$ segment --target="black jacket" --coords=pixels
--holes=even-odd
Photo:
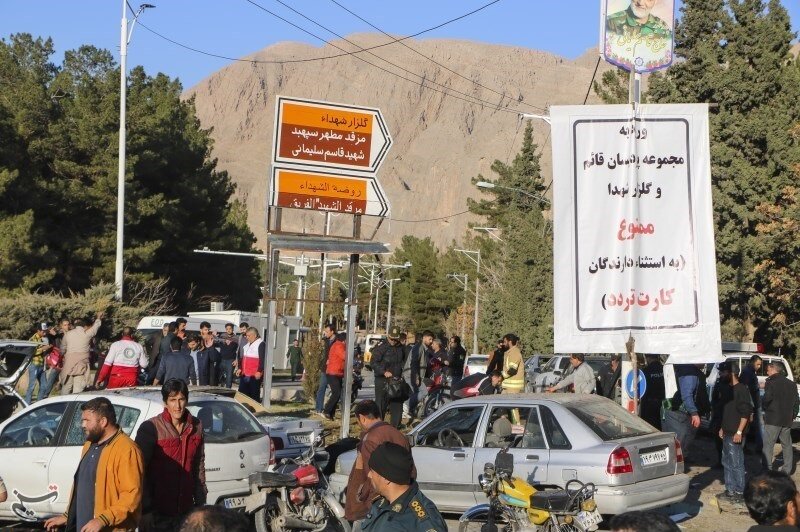
[[[731,436],[737,432],[741,419],[745,418],[749,419],[754,410],[748,387],[742,383],[737,383],[733,388],[733,393],[732,400],[730,400],[724,405],[723,410],[721,428],[725,435]],[[721,386],[726,386],[726,383],[720,383]]]
[[[616,394],[616,386],[621,374],[621,363],[618,365],[616,370],[611,370],[611,363],[608,363],[601,368],[599,372],[599,380],[600,388],[599,390],[602,396],[612,399],[614,399]]]
[[[390,345],[388,341],[384,341],[372,349],[372,358],[370,363],[376,377],[383,377],[385,372],[390,372],[393,376],[397,377],[401,376],[402,372],[404,356],[404,346],[400,344]]]
[[[648,364],[643,368],[646,384],[646,392],[642,401],[651,401],[660,404],[665,397],[665,386],[663,369],[663,365],[659,361],[655,361]]]
[[[454,348],[449,350],[449,355],[451,367],[451,373],[453,376],[460,377],[463,373],[466,356],[466,350],[460,345],[458,345]]]
[[[765,420],[765,424],[784,427],[791,427],[800,403],[796,384],[781,374],[774,374],[767,378],[765,384],[765,391],[762,400],[762,406],[764,410]]]

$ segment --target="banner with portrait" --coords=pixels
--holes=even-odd
[[[623,353],[630,333],[635,339],[635,351],[676,355],[676,361],[713,360],[721,357],[721,350],[712,208],[707,106],[703,104],[669,105],[638,105],[576,106],[551,107],[553,159],[555,351],[559,353],[580,352]]]
[[[674,48],[674,0],[601,0],[600,51],[605,60],[626,70],[638,73],[651,72],[668,67],[673,62]]]

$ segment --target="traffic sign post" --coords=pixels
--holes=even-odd
[[[634,371],[629,371],[626,376],[625,381],[625,386],[624,388],[626,393],[629,398],[633,399],[635,395],[634,392]],[[639,369],[638,372],[638,396],[638,400],[645,396],[646,389],[646,380],[643,371]]]
[[[277,167],[273,169],[270,191],[270,205],[278,207],[317,210],[376,216],[386,216],[389,212],[389,204],[378,181],[373,179],[306,170],[297,170]]]
[[[279,165],[297,165],[322,169],[336,169],[374,176],[392,144],[392,140],[382,116],[378,109],[279,96],[277,100],[276,122],[273,155],[273,163]]]

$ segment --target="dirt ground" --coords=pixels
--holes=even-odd
[[[681,530],[703,532],[729,531],[734,532],[745,531],[756,523],[748,516],[746,508],[734,507],[724,504],[720,507],[717,503],[716,495],[724,491],[723,471],[722,467],[711,467],[716,463],[714,442],[710,434],[700,433],[693,444],[687,464],[687,472],[691,477],[690,490],[685,501],[663,510],[670,515],[685,513],[690,516],[678,522]],[[745,455],[745,464],[748,472],[760,470],[760,457],[756,455]],[[797,483],[798,477],[796,472],[793,476]]]

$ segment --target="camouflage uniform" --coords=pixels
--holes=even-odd
[[[606,29],[607,33],[621,35],[628,33],[635,33],[643,37],[671,39],[672,35],[669,26],[660,18],[650,14],[647,21],[643,24],[639,22],[629,7],[626,10],[618,12],[608,16],[606,20]]]

